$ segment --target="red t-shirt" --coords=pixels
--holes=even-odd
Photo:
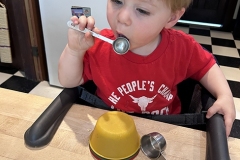
[[[190,78],[197,80],[200,80],[211,67],[216,63],[212,55],[206,51],[190,36],[182,32],[171,29],[164,29],[161,33],[161,41],[157,48],[149,55],[145,57],[134,54],[130,51],[123,55],[119,55],[114,52],[111,44],[95,38],[95,44],[86,52],[84,59],[84,71],[83,75],[84,81],[93,80],[97,87],[96,93],[107,105],[111,106],[111,108],[131,113],[156,114],[179,114],[181,111],[181,104],[177,94],[177,85],[185,79]],[[100,34],[114,40],[114,36],[111,30],[105,29]]]

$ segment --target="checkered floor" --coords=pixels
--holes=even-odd
[[[178,29],[190,34],[204,47],[213,53],[220,65],[220,67],[225,75],[226,78],[232,91],[237,112],[237,119],[240,119],[240,39],[234,38],[230,32],[223,32],[210,29],[205,27],[193,26],[181,27],[183,26],[176,26],[175,29]],[[47,81],[35,82],[28,80],[24,78],[24,74],[14,69],[0,67],[0,87],[27,93],[46,97],[51,98],[55,98],[62,90],[62,88],[53,87],[49,85]]]
[[[181,30],[192,35],[200,44],[208,50],[212,52],[216,58],[228,82],[234,97],[234,100],[237,112],[236,118],[240,120],[240,38],[234,38],[232,34],[233,33],[213,30],[209,29],[205,27],[198,27],[194,26],[186,27],[176,26],[173,28]]]

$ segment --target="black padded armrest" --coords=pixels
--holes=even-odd
[[[64,89],[54,100],[48,107],[39,117],[25,133],[24,136],[25,144],[31,147],[41,147],[48,144],[50,142],[58,128],[66,114],[78,97],[78,89],[76,88],[70,88],[68,89]]]
[[[215,114],[214,116],[210,118],[207,122],[206,133],[207,138],[206,155],[206,160],[230,160],[229,152],[228,148],[228,144],[226,135],[224,122],[223,117],[223,116],[219,114]]]
[[[206,134],[207,138],[206,149],[206,160],[230,160],[228,145],[225,127],[223,116],[219,114],[216,114],[207,120],[206,127]],[[203,90],[202,99],[202,104],[205,110],[208,110],[212,105],[215,101],[215,99],[206,91],[204,92]]]

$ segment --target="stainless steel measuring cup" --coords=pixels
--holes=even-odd
[[[72,20],[67,22],[68,27],[69,27],[75,30],[79,31],[83,33],[90,32],[92,35],[93,36],[102,40],[111,44],[112,44],[113,48],[113,49],[117,54],[122,55],[128,52],[129,48],[130,48],[130,44],[127,38],[123,37],[119,37],[115,40],[112,40],[108,38],[94,32],[86,28],[84,30],[80,30],[78,25],[73,24]]]
[[[146,135],[142,136],[141,141],[141,149],[144,154],[149,158],[155,160],[160,159],[161,156],[161,159],[165,159],[165,158],[162,154],[163,152],[166,148],[166,142],[165,138],[159,133],[157,132],[153,132]]]

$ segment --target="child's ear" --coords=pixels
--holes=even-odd
[[[165,28],[170,28],[174,26],[182,16],[185,12],[185,8],[180,9],[182,10],[177,10],[176,12],[172,13],[172,15],[169,20],[167,24],[166,23]]]

